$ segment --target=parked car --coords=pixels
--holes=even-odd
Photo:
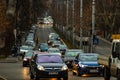
[[[41,78],[54,78],[52,77],[57,78],[63,78],[63,80],[68,80],[68,67],[67,66],[62,59],[60,55],[56,54],[51,54],[47,53],[49,54],[39,54],[35,57],[30,66],[30,78],[33,79],[35,78],[35,80],[39,80]]]
[[[29,51],[24,54],[23,63],[23,67],[25,67],[29,66],[29,63],[32,58],[32,56],[34,52],[35,51],[31,50]]]
[[[103,75],[104,70],[104,66],[103,65],[99,65],[98,62],[98,54],[96,53],[85,53],[83,54],[79,54],[75,59],[72,65],[73,65],[73,71],[72,69],[73,75],[76,75],[81,76],[83,74],[96,74]]]
[[[70,49],[66,50],[64,57],[64,60],[68,67],[69,68],[71,69],[73,67],[72,64],[72,63],[77,55],[79,54],[83,54],[85,52],[83,50],[79,49]]]
[[[41,43],[38,45],[39,51],[44,52],[48,50],[49,48],[49,47],[47,43]]]

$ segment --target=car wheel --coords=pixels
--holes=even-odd
[[[37,78],[36,76],[35,80],[39,80],[38,76]]]
[[[68,77],[64,77],[63,80],[68,80]]]
[[[61,80],[61,78],[57,78],[57,80]]]
[[[32,72],[30,72],[30,79],[34,79],[34,76]]]
[[[104,72],[104,80],[110,80],[110,71],[108,67],[105,67]]]
[[[26,67],[26,65],[24,64],[21,66]]]
[[[77,75],[75,74],[77,73],[73,72],[72,71],[73,75]]]
[[[117,80],[120,80],[120,74],[118,74]]]
[[[80,75],[79,70],[77,70],[77,76],[81,76],[81,73]]]

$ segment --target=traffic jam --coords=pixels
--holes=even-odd
[[[35,39],[35,34],[36,28],[32,28],[25,38],[25,39],[24,43],[20,46],[19,58],[22,59],[22,66],[24,67],[28,67],[29,69],[29,73],[30,79],[40,80],[40,78],[55,78],[65,80],[69,80],[69,79],[68,73],[71,72],[73,76],[77,75],[78,76],[82,76],[87,74],[91,74],[96,75],[97,73],[97,76],[104,77],[105,66],[103,64],[99,64],[98,61],[99,54],[95,53],[86,53],[84,50],[80,49],[69,49],[68,47],[63,41],[57,33],[53,32],[49,33],[48,38],[49,39],[45,41],[47,42],[36,42],[39,44],[36,44]]]

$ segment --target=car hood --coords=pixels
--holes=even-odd
[[[89,66],[99,66],[98,62],[96,61],[83,61],[81,62],[78,63],[84,65]]]
[[[57,66],[61,67],[65,65],[65,63],[40,63],[36,64],[44,67],[59,67]]]

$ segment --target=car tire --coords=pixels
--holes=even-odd
[[[24,64],[21,66],[26,67],[26,65]]]
[[[72,71],[73,75],[77,75],[75,74],[77,73],[73,72]]]
[[[77,70],[77,76],[81,76],[81,73],[80,75],[79,70]]]
[[[68,77],[64,77],[63,80],[68,80]]]
[[[36,77],[35,80],[39,80],[41,78]]]
[[[110,71],[108,67],[105,67],[104,72],[104,80],[110,80]]]
[[[118,77],[117,80],[120,80],[120,77]]]
[[[32,72],[30,72],[30,79],[34,79],[34,76]]]

